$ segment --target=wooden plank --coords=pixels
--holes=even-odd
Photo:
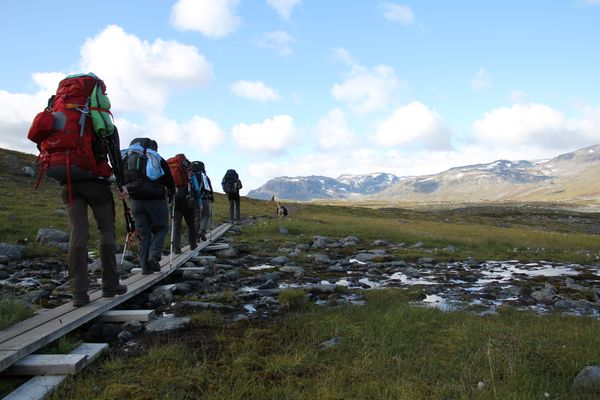
[[[72,375],[78,373],[86,364],[87,354],[34,354],[23,358],[15,363],[3,372],[10,375]]]
[[[139,321],[144,322],[148,321],[153,318],[155,314],[154,310],[110,310],[101,315],[101,320],[105,322],[114,322]]]
[[[211,251],[224,250],[229,248],[230,246],[229,244],[225,243],[217,243],[208,246],[204,249],[207,251]]]
[[[44,376],[35,376],[3,398],[10,400],[43,400],[58,388],[64,381],[68,375],[46,375]],[[72,354],[82,354],[87,355],[86,366],[95,361],[102,353],[108,349],[108,344],[104,343],[83,343],[77,348],[69,353]]]
[[[190,252],[188,245],[181,254],[174,256],[171,263],[170,257],[164,257],[161,261],[161,272],[147,275],[136,274],[121,282],[129,287],[126,294],[110,298],[101,298],[101,290],[90,293],[91,303],[83,307],[73,308],[72,301],[45,313],[37,315],[27,320],[8,328],[0,333],[0,371],[4,370],[13,363],[64,335],[154,285],[175,271],[178,265],[182,264],[209,245],[209,241],[200,243],[196,249]],[[214,241],[227,232],[231,224],[222,224],[210,233]]]
[[[82,354],[87,355],[86,366],[90,364],[100,357],[101,354],[108,350],[108,343],[82,343],[79,347],[70,352],[69,354]]]
[[[32,378],[3,398],[3,400],[43,400],[58,388],[64,381],[68,377],[65,375],[49,375],[45,376],[37,376]]]

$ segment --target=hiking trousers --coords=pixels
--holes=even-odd
[[[149,257],[153,257],[160,261],[162,256],[162,250],[168,230],[168,217],[169,213],[167,203],[165,199],[149,200],[131,199],[131,210],[136,226],[140,233],[139,259],[140,267],[144,270],[148,268],[147,263]]]
[[[115,211],[113,198],[110,184],[95,180],[71,181],[71,203],[69,207],[69,195],[67,186],[63,186],[61,196],[64,203],[67,207],[67,213],[70,225],[70,236],[68,260],[69,286],[74,295],[85,295],[89,288],[89,281],[87,259],[87,248],[89,237],[88,205],[92,210],[97,227],[100,234],[100,252],[102,284],[103,290],[111,291],[119,285],[119,278],[117,270],[117,263],[115,253]]]
[[[210,223],[212,207],[211,200],[203,198],[202,201],[202,209],[197,209],[196,216],[196,225],[199,233],[203,233],[204,235],[208,231]]]
[[[240,198],[239,193],[237,194],[227,194],[228,199],[229,203],[229,221],[232,225],[234,222],[234,213],[235,215],[235,221],[239,223],[240,221]]]
[[[197,232],[195,222],[195,207],[181,206],[176,203],[174,214],[173,227],[173,245],[174,249],[181,250],[181,231],[182,219],[185,220],[188,230],[188,238],[190,247],[194,247],[197,243]]]

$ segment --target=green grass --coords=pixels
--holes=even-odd
[[[206,335],[207,346],[186,346],[185,341],[173,339],[166,344],[157,344],[141,356],[108,359],[72,379],[52,398],[57,399],[110,399],[114,398],[147,399],[406,399],[528,399],[545,398],[543,393],[549,393],[550,398],[597,398],[591,394],[578,396],[570,392],[570,383],[579,370],[588,365],[600,363],[600,322],[594,319],[557,316],[541,316],[505,309],[497,316],[480,317],[465,313],[446,313],[436,310],[411,306],[406,299],[413,294],[396,290],[368,291],[366,306],[348,306],[331,309],[311,307],[302,312],[292,311],[280,320],[269,322],[240,322],[229,326],[212,325],[214,336]],[[320,344],[335,337],[341,338],[338,344],[324,349]],[[483,382],[485,388],[477,389],[479,382]]]
[[[0,330],[5,328],[15,323],[33,316],[33,310],[27,303],[20,299],[12,296],[11,294],[0,291]]]

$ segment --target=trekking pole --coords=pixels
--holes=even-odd
[[[213,205],[215,203],[210,204],[210,225],[209,238],[209,242],[212,243],[212,239],[213,223]]]
[[[122,265],[124,261],[127,245],[131,237],[134,233],[136,229],[134,220],[131,214],[131,212],[125,200],[123,198],[122,200],[124,211],[126,226],[127,233],[125,243],[121,260],[120,265]]]
[[[171,210],[171,228],[170,249],[170,256],[169,267],[172,268],[173,252],[174,231],[174,224],[175,204],[175,200],[173,197],[172,201]]]

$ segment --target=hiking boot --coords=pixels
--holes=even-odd
[[[205,236],[205,232],[201,232],[200,231],[199,236],[202,241],[206,241],[207,239],[206,234]]]
[[[160,272],[161,268],[159,262],[159,260],[155,257],[150,257],[147,262],[147,268],[154,272]]]
[[[81,307],[88,304],[90,301],[89,295],[86,293],[76,293],[74,294],[73,295],[73,306],[76,307]]]
[[[144,275],[147,275],[155,273],[154,272],[154,271],[147,267],[148,268],[142,268],[142,272],[140,272]]]
[[[174,254],[181,254],[181,248],[177,247],[175,247],[173,251]]]
[[[119,284],[112,288],[103,288],[102,291],[102,297],[108,298],[113,297],[117,295],[121,295],[127,293],[127,286],[120,284]]]
[[[196,249],[198,247],[196,243],[191,243],[190,246],[190,250],[192,250],[192,251]]]

